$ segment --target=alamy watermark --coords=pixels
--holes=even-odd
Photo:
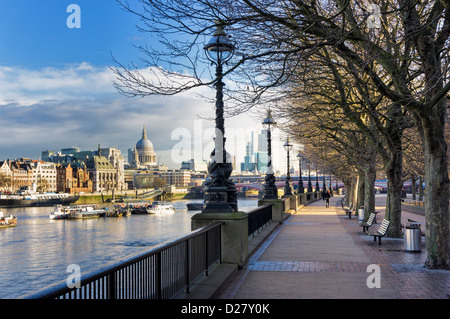
[[[381,26],[381,13],[380,6],[370,3],[367,7],[368,12],[370,12],[370,14],[368,18],[367,19],[367,26],[369,29],[373,29],[380,28]]]
[[[381,270],[379,265],[375,264],[370,264],[367,268],[367,272],[372,274],[368,276],[368,277],[366,281],[367,287],[370,288],[381,288]]]
[[[81,9],[79,5],[75,4],[71,4],[67,7],[66,11],[67,13],[71,13],[67,18],[66,23],[67,27],[72,29],[75,28],[81,28]]]
[[[81,273],[79,265],[75,264],[71,264],[67,267],[66,272],[70,274],[66,281],[67,287],[71,289],[76,288],[80,288],[81,286]]]

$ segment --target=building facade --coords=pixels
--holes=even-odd
[[[57,192],[57,175],[56,164],[51,162],[46,162],[42,161],[32,160],[30,163],[32,169],[33,177],[33,182],[36,186],[38,191],[45,192]]]
[[[102,155],[100,145],[98,149],[97,155],[93,156],[87,160],[86,165],[89,176],[93,183],[93,191],[96,192],[108,191],[114,189],[118,189],[118,171],[110,162],[107,157]]]
[[[70,193],[89,193],[93,192],[93,182],[90,178],[89,174],[87,170],[86,164],[82,162],[76,163],[64,163],[60,164],[56,167],[57,173],[57,191],[61,192]]]

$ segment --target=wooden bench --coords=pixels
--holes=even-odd
[[[385,236],[385,235],[390,223],[391,222],[383,218],[383,221],[377,231],[371,232],[368,231],[367,234],[374,237],[374,241],[378,240],[379,245],[381,245],[381,237]]]
[[[362,222],[358,225],[361,227],[363,227],[363,232],[369,231],[368,230],[370,226],[372,226],[376,216],[374,213],[370,213],[370,214],[366,222]]]
[[[342,200],[341,204],[342,208],[348,217],[351,219],[351,214],[356,210],[353,208],[353,204],[352,202],[349,208],[345,208]]]

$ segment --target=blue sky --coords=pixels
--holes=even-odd
[[[114,0],[14,0],[1,0],[0,5],[0,43],[2,43],[0,51],[0,64],[23,66],[31,68],[40,68],[44,66],[61,67],[67,64],[88,62],[98,66],[111,64],[111,51],[119,57],[131,56],[136,57],[136,51],[131,45],[143,40],[145,35],[136,30],[135,24],[139,22],[136,17],[121,10]],[[71,4],[77,4],[81,10],[81,28],[67,28],[66,19],[74,12],[67,12],[67,7]]]
[[[83,150],[96,149],[99,143],[104,147],[118,147],[127,160],[127,149],[133,147],[140,137],[144,123],[161,163],[173,168],[179,168],[181,164],[174,160],[173,149],[180,146],[179,132],[188,132],[193,143],[200,143],[204,152],[196,152],[200,148],[191,147],[191,157],[205,160],[212,149],[211,138],[213,122],[199,119],[214,116],[214,107],[190,92],[172,97],[127,98],[119,94],[112,85],[114,77],[109,67],[113,65],[111,53],[122,63],[139,62],[139,53],[133,45],[145,44],[154,41],[149,35],[139,32],[134,26],[140,22],[137,17],[124,11],[112,0],[0,0],[0,160],[27,157],[37,159],[42,151],[47,149],[58,151],[62,148],[77,146]],[[249,139],[251,130],[260,132],[260,119],[245,114],[226,120],[227,132],[236,135],[227,137],[227,150],[241,161],[245,151],[245,141]],[[66,12],[69,4],[77,4],[81,10],[81,28],[69,28],[65,22],[72,12]],[[284,171],[284,154],[277,149],[277,132],[274,136],[274,163],[280,158],[279,170]],[[213,88],[202,88],[201,94],[214,94]],[[199,136],[199,127],[203,131]],[[200,141],[194,139],[200,136]]]

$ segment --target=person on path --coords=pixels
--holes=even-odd
[[[331,195],[329,189],[325,194],[326,204],[326,208],[329,208],[330,200]]]

